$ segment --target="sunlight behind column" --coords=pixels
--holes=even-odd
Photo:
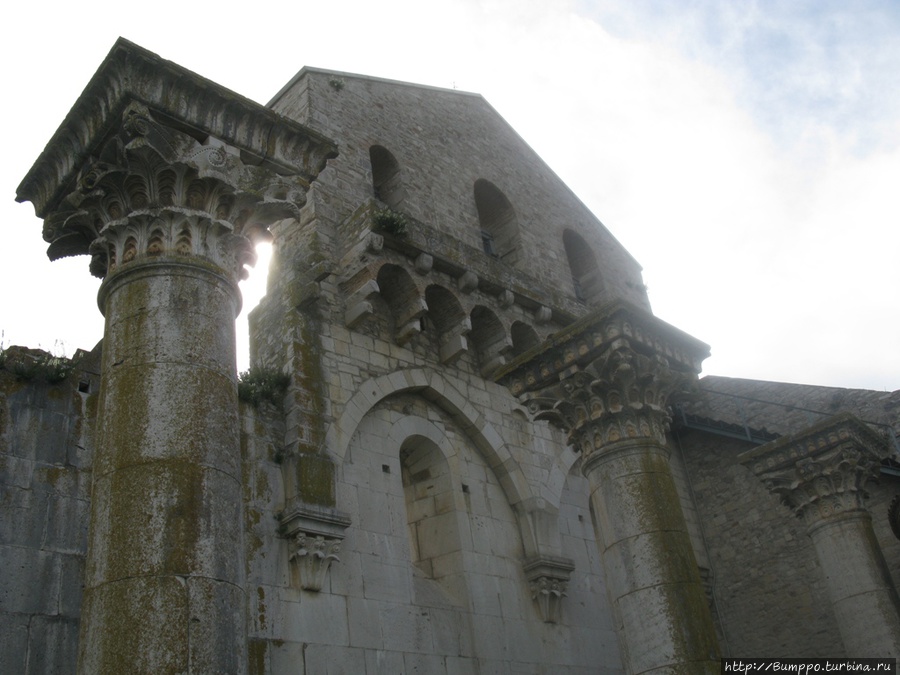
[[[247,317],[250,311],[255,308],[266,292],[267,281],[272,251],[272,243],[260,243],[255,248],[258,258],[256,265],[249,269],[249,277],[240,283],[240,287],[243,299],[242,309],[236,321],[237,373],[245,371],[249,368],[249,330]]]

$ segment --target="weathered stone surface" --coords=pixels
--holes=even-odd
[[[895,658],[900,652],[900,602],[872,527],[870,514],[865,510],[866,484],[877,478],[880,459],[888,454],[886,439],[851,414],[839,414],[801,431],[771,442],[742,456],[742,461],[805,522],[822,566],[833,609],[848,655],[871,654]]]
[[[836,614],[889,626],[886,593],[900,578],[900,545],[879,515],[900,485],[882,468],[883,486],[857,485],[872,492],[870,529],[862,517],[812,532],[836,552],[845,538],[872,536],[888,565],[836,554],[820,561],[799,523],[735,458],[761,438],[806,428],[815,408],[857,406],[874,422],[897,425],[896,393],[848,392],[711,377],[703,397],[675,414],[677,437],[669,433],[673,396],[691,388],[707,347],[651,316],[638,264],[479,96],[312,69],[304,70],[264,109],[123,41],[118,43],[18,191],[44,219],[51,257],[90,253],[93,272],[105,278],[98,303],[107,320],[101,389],[98,351],[61,385],[21,381],[0,367],[0,672],[73,672],[76,649],[85,672],[370,673],[527,673],[718,672],[709,605],[726,654],[844,656]],[[236,284],[253,257],[252,241],[271,236],[276,247],[268,295],[251,314],[252,365],[290,383],[271,400],[237,404],[232,320],[241,306]],[[386,227],[379,216],[388,204],[404,228]],[[871,628],[875,643],[891,638]]]

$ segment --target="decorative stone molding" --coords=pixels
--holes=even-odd
[[[57,209],[94,149],[105,147],[111,133],[115,135],[116,119],[132,102],[141,102],[155,114],[165,117],[166,125],[193,136],[202,145],[206,138],[213,137],[237,149],[246,165],[263,166],[280,175],[293,175],[310,183],[325,166],[327,159],[338,156],[335,144],[319,134],[274,112],[126,40],[119,39],[96,72],[52,139],[17,189],[17,200],[32,202],[39,218]],[[86,248],[90,241],[72,241],[79,248]],[[62,255],[75,255],[87,251],[80,250]]]
[[[877,479],[881,459],[889,455],[886,440],[857,418],[847,413],[832,417],[801,432],[780,438],[742,455],[741,462],[752,470],[774,494],[809,525],[836,515],[863,508],[867,494],[865,488],[868,481]]]
[[[200,257],[221,268],[236,280],[245,276],[244,265],[254,263],[253,243],[268,236],[265,226],[277,219],[298,216],[310,184],[337,150],[334,144],[302,126],[281,117],[124,40],[119,40],[17,191],[17,200],[33,202],[38,216],[44,218],[44,235],[51,260],[74,255],[91,254],[90,272],[101,278],[132,260],[156,257]]]
[[[542,556],[525,561],[523,566],[533,600],[537,607],[544,622],[551,623],[558,623],[560,619],[562,600],[567,594],[568,582],[575,563],[569,559],[552,556]]]
[[[378,253],[382,251],[384,246],[384,237],[378,233],[370,232],[367,237],[366,242],[366,250],[372,253]]]
[[[267,169],[244,164],[237,149],[208,137],[202,144],[189,135],[160,123],[144,104],[133,102],[124,110],[118,130],[83,167],[74,186],[57,209],[45,217],[44,237],[50,244],[48,252],[51,259],[86,253],[91,254],[91,273],[101,278],[136,259],[164,256],[204,258],[229,273],[236,280],[247,277],[243,266],[255,263],[254,241],[268,237],[266,226],[278,218],[299,217],[299,208],[305,201],[309,183],[298,176],[280,176]]]
[[[334,509],[303,504],[298,502],[279,516],[281,524],[280,532],[290,543],[289,559],[298,571],[299,583],[302,589],[317,593],[323,588],[327,574],[332,562],[340,562],[339,554],[345,530],[351,523],[348,515]]]
[[[569,442],[586,458],[597,449],[623,439],[647,438],[664,445],[669,418],[667,407],[669,398],[676,393],[689,390],[693,385],[702,360],[708,353],[708,347],[634,306],[617,303],[589,315],[546,343],[525,353],[495,376],[523,401],[534,418],[547,420],[566,431]]]

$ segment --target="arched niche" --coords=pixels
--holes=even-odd
[[[517,264],[520,254],[520,237],[517,217],[510,201],[492,182],[479,178],[474,185],[474,197],[481,230],[482,246],[486,254],[510,264]]]
[[[440,285],[430,285],[425,292],[425,298],[428,309],[428,317],[435,330],[440,356],[442,363],[449,364],[457,360],[468,348],[467,336],[471,328],[471,322],[456,296],[450,291]]]
[[[400,464],[410,542],[410,553],[412,561],[427,578],[435,578],[434,560],[460,552],[461,546],[459,523],[455,509],[444,507],[440,511],[437,505],[454,503],[452,475],[446,458],[437,443],[431,438],[416,434],[406,438],[400,446]]]
[[[397,265],[385,264],[379,269],[376,280],[381,296],[389,308],[393,319],[394,340],[401,345],[405,343],[422,329],[421,318],[427,309],[427,306],[410,274],[403,268]]]
[[[406,198],[402,180],[400,164],[392,153],[381,145],[372,145],[369,150],[372,173],[373,192],[376,198],[392,208],[398,208]]]
[[[572,280],[574,294],[577,299],[583,302],[589,302],[593,300],[600,294],[601,288],[600,270],[595,254],[582,236],[572,230],[567,229],[563,234],[563,241]]]
[[[496,314],[486,307],[479,305],[474,307],[470,315],[472,328],[469,336],[474,348],[482,374],[486,376],[506,363],[506,355],[513,347],[502,323]]]
[[[532,326],[519,321],[517,321],[512,324],[510,332],[512,341],[512,355],[517,356],[540,344],[540,338]]]

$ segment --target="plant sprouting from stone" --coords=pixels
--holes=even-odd
[[[388,208],[375,211],[373,214],[373,223],[377,230],[399,237],[404,237],[408,234],[409,228],[409,221],[405,215]]]
[[[329,80],[329,85],[334,89],[339,92],[344,88],[345,84],[344,79],[335,77]]]
[[[17,346],[5,346],[0,340],[0,368],[9,372],[19,380],[44,382],[54,384],[61,382],[68,378],[75,368],[77,364],[74,360],[63,355],[55,355],[40,349],[29,349]]]
[[[275,404],[279,403],[290,382],[290,376],[279,371],[257,367],[253,367],[239,374],[238,381],[238,399],[258,407],[261,402],[266,401]]]

